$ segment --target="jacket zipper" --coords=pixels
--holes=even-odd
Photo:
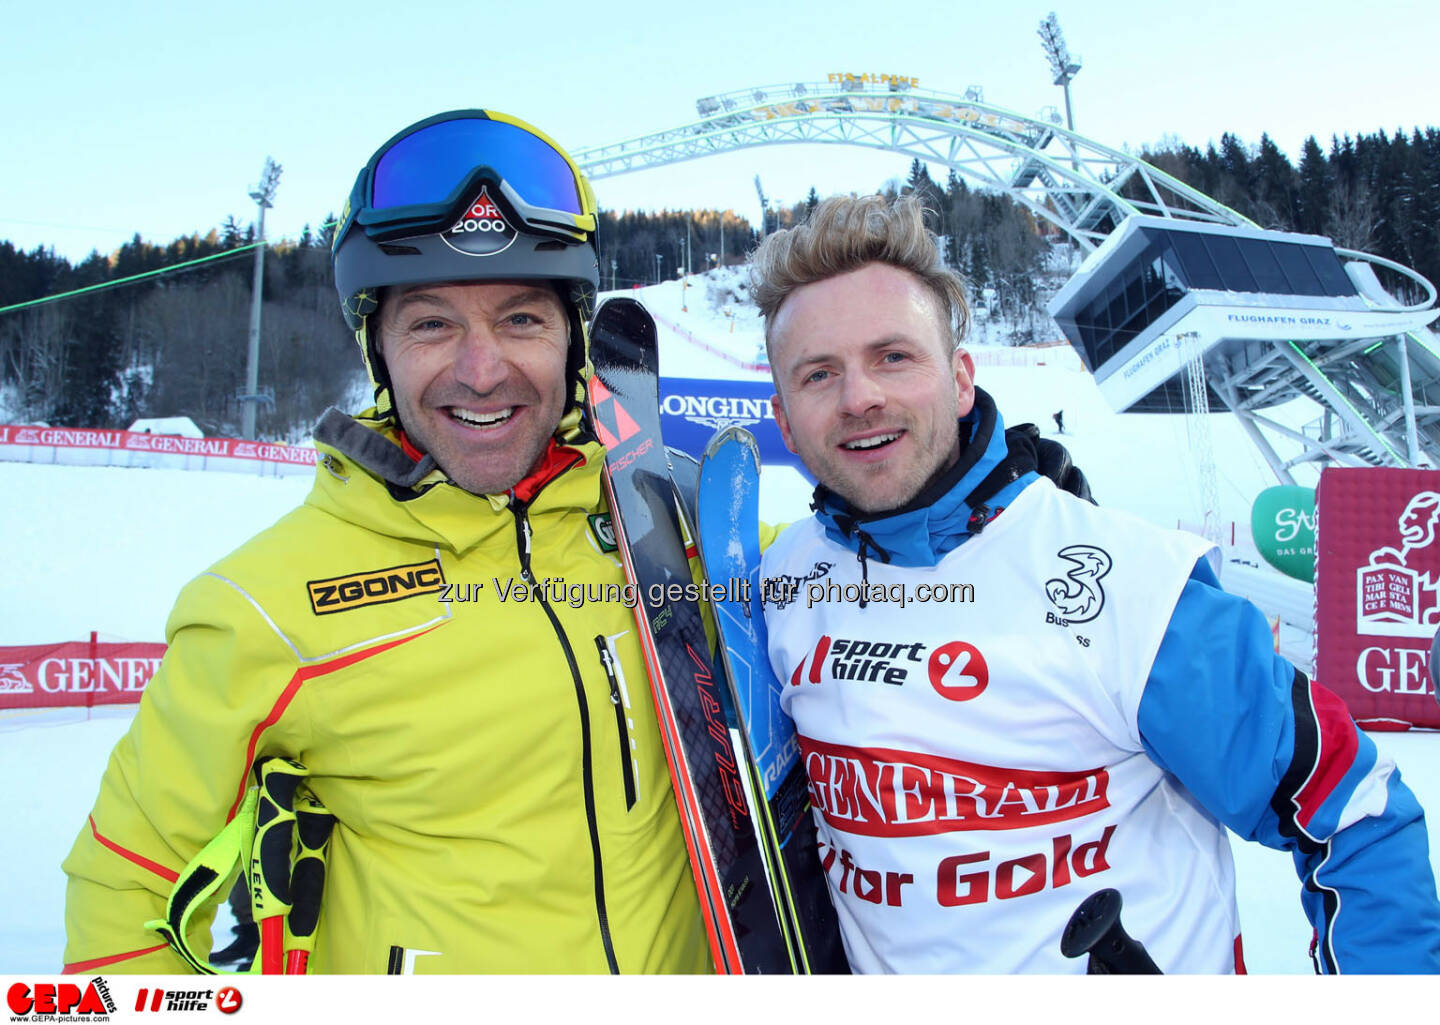
[[[589,717],[582,677],[567,635],[542,590],[537,587],[530,565],[531,545],[531,530],[528,520],[526,503],[512,498],[511,507],[515,517],[522,578],[538,599],[546,614],[565,654],[573,681],[579,710],[582,747],[582,777],[585,806],[592,851],[596,908],[601,939],[611,974],[620,974],[609,926],[605,898],[602,859],[595,804]]]
[[[616,658],[605,635],[596,635],[595,642],[600,660],[604,668],[610,686],[610,699],[614,707],[617,724],[621,764],[627,811],[633,809],[637,796],[632,754],[632,744],[627,723],[626,709],[616,671]]]

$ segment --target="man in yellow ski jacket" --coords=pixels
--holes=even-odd
[[[596,283],[594,196],[570,158],[537,130],[497,112],[458,111],[420,121],[385,143],[360,174],[335,238],[336,286],[375,385],[376,407],[354,419],[331,409],[317,426],[317,482],[304,504],[188,584],[167,623],[169,651],[105,773],[96,804],[67,859],[66,971],[175,972],[187,966],[146,923],[165,918],[167,897],[193,857],[240,813],[256,760],[279,755],[304,764],[307,786],[335,817],[311,972],[701,972],[711,965],[630,605],[600,486],[604,451],[581,417],[588,317]],[[200,913],[180,930],[203,961],[212,914]]]

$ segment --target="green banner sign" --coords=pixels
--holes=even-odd
[[[1251,522],[1252,537],[1261,556],[1270,564],[1290,577],[1313,583],[1314,575],[1316,534],[1315,525],[1315,489],[1293,485],[1282,485],[1266,489],[1257,496],[1252,507]]]

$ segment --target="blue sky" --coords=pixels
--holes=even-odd
[[[7,137],[0,160],[0,237],[27,249],[44,244],[71,258],[111,251],[136,231],[155,242],[255,215],[248,194],[268,153],[285,167],[266,233],[293,235],[339,207],[357,171],[379,143],[410,122],[444,109],[485,105],[529,119],[571,149],[608,143],[692,121],[700,96],[758,85],[819,80],[836,71],[902,74],[947,93],[982,85],[987,101],[1026,114],[1062,103],[1034,30],[1053,5],[1007,2],[774,2],[588,4],[557,2],[215,2],[17,3],[5,9],[6,56],[0,64],[0,119]],[[1265,130],[1295,160],[1303,138],[1440,123],[1434,49],[1440,38],[1440,5],[1383,1],[1360,4],[1220,0],[1195,4],[1054,2],[1070,47],[1085,63],[1072,88],[1077,130],[1106,144],[1138,146],[1171,134],[1200,147],[1229,129],[1253,144]],[[770,197],[792,204],[809,191],[866,190],[906,170],[906,158],[833,147],[770,147],[599,181],[596,192],[608,208],[720,206],[757,219],[753,177],[759,172]]]

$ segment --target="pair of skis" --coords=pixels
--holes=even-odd
[[[657,338],[653,320],[637,301],[614,298],[600,308],[591,327],[591,356],[597,370],[589,391],[593,421],[608,450],[606,485],[617,540],[629,581],[639,594],[636,618],[689,854],[717,970],[724,973],[848,972],[838,927],[819,862],[794,730],[779,709],[778,690],[765,653],[758,575],[758,460],[754,445],[729,432],[713,441],[702,466],[698,532],[711,592],[719,636],[723,671],[717,672],[693,589],[680,509],[660,431]]]

